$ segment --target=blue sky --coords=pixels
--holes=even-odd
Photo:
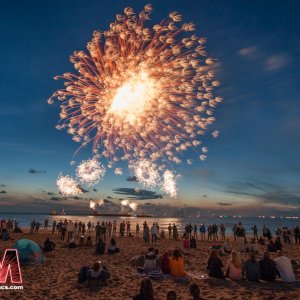
[[[300,38],[299,16],[300,4],[296,1],[267,1],[152,1],[154,10],[149,25],[155,24],[175,10],[182,13],[185,21],[193,21],[197,26],[197,35],[207,37],[207,51],[211,57],[218,59],[217,79],[223,84],[216,92],[225,99],[216,111],[217,122],[213,126],[221,132],[219,139],[205,138],[204,143],[209,149],[208,160],[188,166],[175,167],[180,175],[178,199],[170,199],[166,196],[148,202],[160,207],[177,206],[188,206],[220,211],[226,209],[215,202],[233,203],[228,210],[256,216],[257,210],[272,213],[286,211],[296,215],[300,210],[300,141],[299,137],[300,123]],[[70,210],[88,209],[88,199],[51,200],[51,193],[57,194],[55,180],[59,172],[72,173],[73,169],[69,164],[78,146],[66,132],[55,130],[59,117],[59,107],[47,105],[47,100],[54,90],[62,86],[62,82],[52,80],[54,76],[69,71],[74,71],[68,57],[75,50],[85,49],[94,29],[106,30],[116,14],[129,5],[139,12],[147,2],[141,1],[7,1],[1,5],[0,50],[0,166],[0,207],[2,211],[48,211],[53,207],[58,209],[64,207]],[[119,197],[111,190],[118,188],[136,188],[136,183],[126,181],[127,174],[117,177],[111,172],[96,188],[98,192],[89,192],[82,198]],[[88,148],[75,157],[75,161],[90,158],[92,148]],[[32,174],[28,173],[29,168],[47,172]]]

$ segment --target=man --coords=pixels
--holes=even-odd
[[[270,258],[269,253],[267,250],[264,254],[263,259],[259,261],[261,273],[261,279],[265,281],[272,282],[274,282],[276,278],[277,275],[279,275],[275,262],[271,259]]]
[[[201,224],[200,227],[199,231],[200,230],[201,241],[205,241],[206,228],[204,224]]]
[[[73,225],[72,221],[69,221],[67,224],[67,225],[66,229],[68,233],[67,241],[69,244],[69,242],[73,237],[74,227],[74,223]]]
[[[171,239],[172,235],[172,228],[171,224],[169,224],[168,229],[169,235],[169,239]]]
[[[44,222],[44,230],[47,230],[48,229],[48,225],[49,223],[47,217]]]
[[[35,233],[34,232],[34,231],[36,224],[35,220],[34,219],[31,223],[30,235],[31,234]],[[2,227],[4,225],[3,223]],[[3,230],[3,227],[2,228]]]
[[[252,227],[254,239],[258,240],[258,230],[256,225],[255,225]]]
[[[95,239],[96,243],[97,243],[101,236],[102,229],[100,225],[100,222],[97,222],[97,225],[95,227],[96,237]]]
[[[157,234],[157,227],[155,223],[154,222],[151,228],[151,234],[152,240],[151,238],[152,245],[153,243],[156,244]]]

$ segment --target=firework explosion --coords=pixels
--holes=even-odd
[[[96,202],[94,201],[90,201],[90,208],[93,210],[95,210],[96,204]]]
[[[80,187],[78,183],[75,179],[68,175],[64,176],[61,174],[59,174],[59,175],[56,182],[57,186],[58,189],[61,194],[65,196],[75,196],[82,193],[82,189]]]
[[[177,193],[176,181],[176,177],[170,170],[166,170],[163,175],[162,188],[164,191],[172,197],[176,197]]]
[[[132,167],[139,183],[140,183],[144,186],[150,188],[156,187],[157,186],[160,179],[159,173],[157,169],[157,166],[152,162],[148,160],[140,160],[134,165]]]
[[[134,211],[136,211],[138,206],[137,203],[133,202],[131,202],[130,204],[129,202],[129,207]]]
[[[93,185],[99,182],[104,176],[106,171],[105,167],[100,164],[95,158],[89,160],[83,161],[77,166],[76,170],[76,174],[79,180],[83,183],[89,186]]]
[[[206,39],[190,33],[196,29],[193,23],[180,24],[182,17],[178,12],[171,12],[168,18],[149,28],[144,24],[150,19],[151,5],[146,5],[138,15],[130,8],[125,8],[123,15],[118,14],[108,30],[94,32],[92,39],[87,46],[88,52],[75,51],[71,58],[77,73],[68,73],[55,77],[64,79],[65,88],[58,90],[47,101],[52,104],[55,98],[61,101],[61,121],[56,129],[65,129],[73,136],[73,140],[84,146],[91,142],[94,152],[107,159],[110,169],[118,160],[127,161],[129,166],[134,165],[136,176],[143,185],[153,187],[158,184],[154,165],[159,165],[162,172],[166,163],[182,163],[181,158],[189,148],[197,148],[201,143],[199,136],[205,134],[207,127],[215,121],[214,110],[222,98],[213,96],[212,91],[219,83],[214,80],[213,60],[206,57],[204,46]],[[206,160],[207,147],[198,150],[204,152],[199,156],[200,160]],[[215,130],[212,137],[217,137],[220,133]],[[193,160],[184,158],[190,164]],[[143,170],[148,168],[148,174]],[[121,173],[117,168],[116,174]]]

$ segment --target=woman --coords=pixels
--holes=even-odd
[[[152,284],[150,280],[148,279],[143,279],[141,282],[140,289],[140,293],[132,298],[134,299],[132,300],[154,300],[154,294]]]
[[[223,270],[222,272],[223,265],[222,260],[218,257],[218,253],[216,249],[213,249],[210,254],[210,256],[208,260],[207,267],[206,267],[209,277],[218,278],[223,278]]]
[[[149,244],[150,238],[150,234],[149,227],[146,225],[145,224],[143,231],[143,238],[145,242],[145,244]]]
[[[190,288],[190,293],[193,298],[193,300],[201,300],[200,295],[200,290],[199,286],[195,283],[194,283],[190,285],[189,290]]]
[[[240,258],[238,254],[234,251],[233,251],[231,255],[231,257],[228,261],[225,268],[225,276],[228,276],[230,279],[235,280],[241,280],[243,276],[242,275],[242,266]]]
[[[144,271],[145,273],[149,273],[155,271],[157,269],[157,265],[155,251],[153,247],[149,248],[147,254],[145,256]]]
[[[117,253],[119,253],[119,248],[117,248],[115,239],[113,238],[112,237],[110,244],[108,248],[108,254],[111,255]]]
[[[91,269],[88,272],[88,281],[90,282],[93,280],[98,280],[102,283],[106,285],[108,280],[110,277],[110,275],[106,267],[102,265],[103,264],[99,261],[98,261],[96,262],[95,262]]]
[[[162,273],[167,274],[171,273],[170,272],[170,264],[169,253],[167,252],[165,252],[161,258],[161,263],[160,268],[162,272]]]
[[[184,269],[184,261],[182,256],[179,250],[177,249],[176,248],[173,252],[173,254],[170,260],[170,274],[175,277],[186,277],[187,275],[186,271]]]

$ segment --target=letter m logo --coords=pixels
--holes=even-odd
[[[14,284],[22,283],[22,279],[21,270],[20,266],[18,253],[17,249],[6,249],[4,255],[2,259],[2,262],[0,262],[0,284],[2,283],[3,284],[7,282],[8,276],[10,276],[10,279],[11,283],[16,283]]]

